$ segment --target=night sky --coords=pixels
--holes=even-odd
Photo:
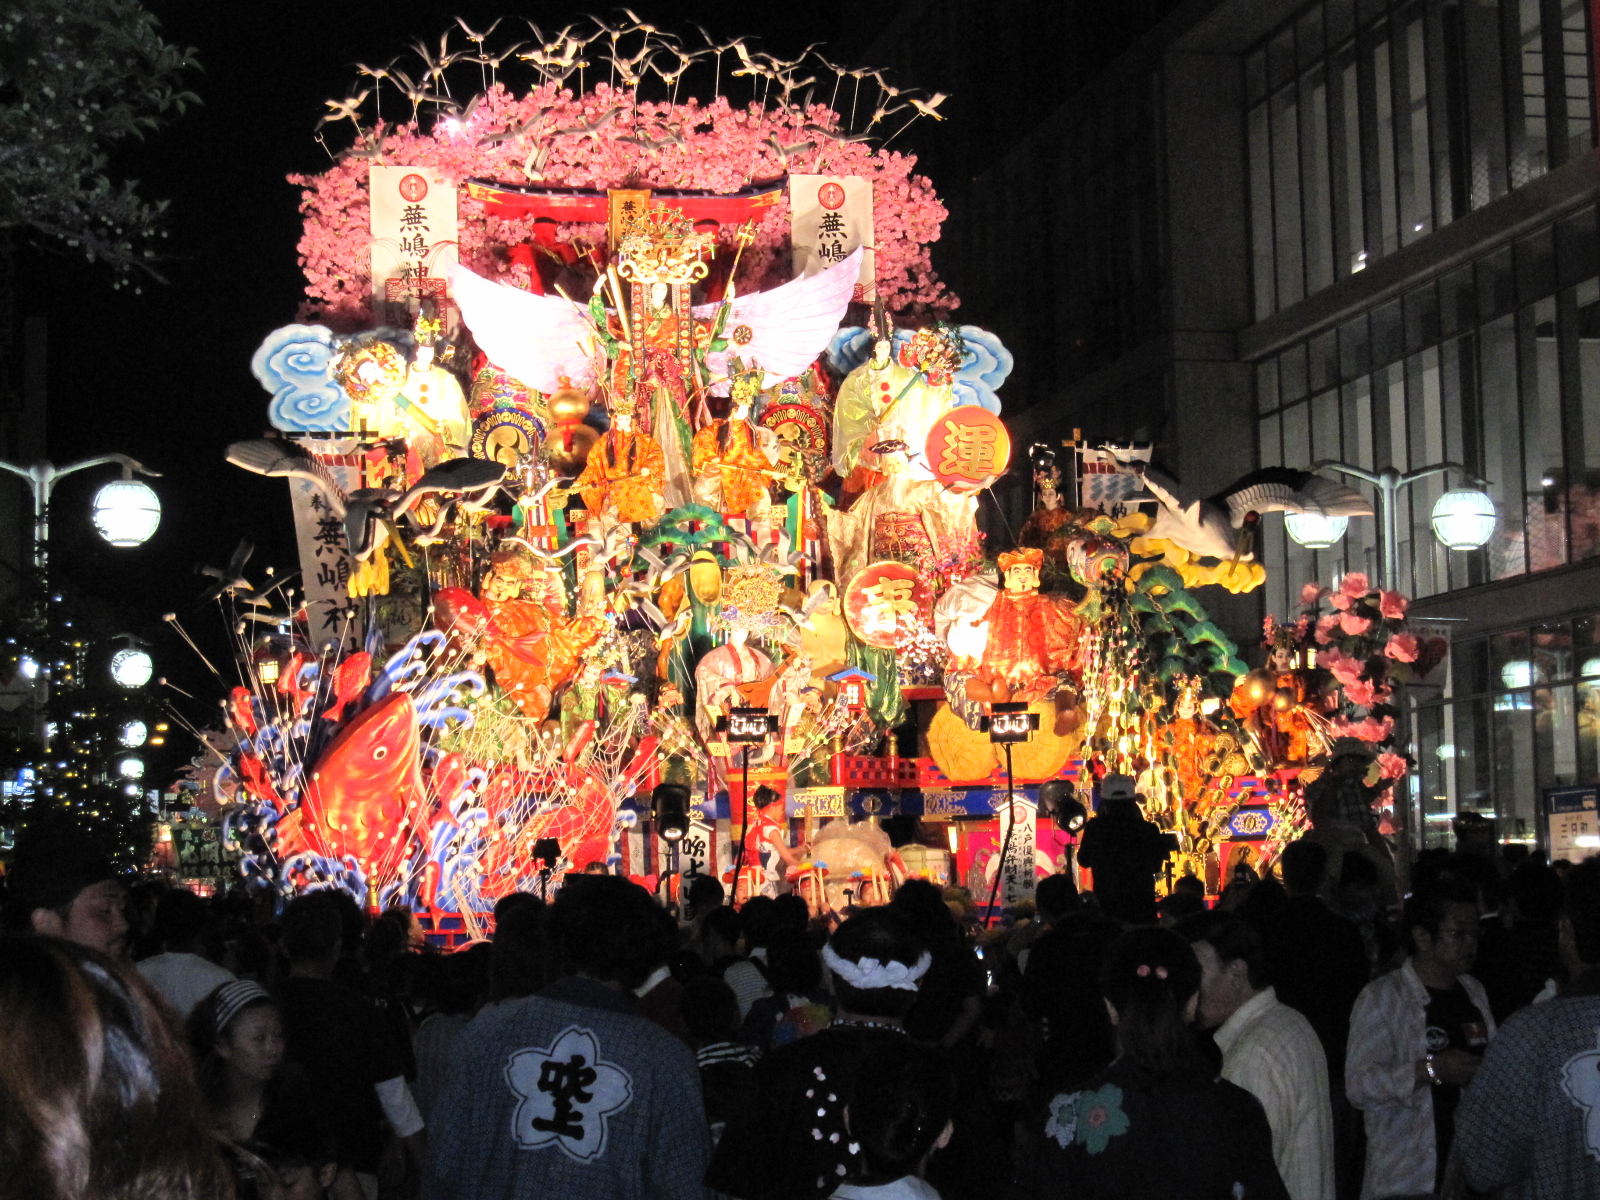
[[[204,102],[147,139],[118,150],[114,171],[139,181],[144,196],[171,201],[162,269],[170,284],[144,284],[140,295],[112,290],[110,274],[64,254],[23,253],[19,315],[45,313],[49,320],[48,454],[59,465],[109,451],[126,452],[156,470],[164,514],[158,534],[138,550],[113,550],[96,537],[86,515],[93,492],[112,472],[87,472],[62,484],[56,491],[53,570],[115,626],[149,639],[157,671],[199,698],[177,701],[190,719],[208,722],[223,688],[161,621],[163,612],[174,611],[226,675],[232,668],[218,606],[198,600],[210,581],[193,573],[197,562],[224,564],[241,537],[256,542],[248,573],[258,581],[267,564],[287,572],[297,567],[287,487],[229,466],[222,457],[226,443],[265,432],[267,396],[248,371],[251,354],[268,331],[294,319],[304,286],[294,250],[302,227],[290,173],[319,171],[330,161],[312,134],[326,98],[346,96],[358,78],[352,64],[388,62],[418,38],[434,42],[457,14],[478,30],[512,9],[511,38],[525,16],[552,30],[579,18],[571,7],[458,0],[455,4],[308,2],[250,4],[187,2],[151,3],[169,41],[194,48],[202,68],[187,84]],[[638,6],[642,18],[670,27],[686,12],[716,36],[755,36],[772,52],[792,56],[815,40],[833,57],[866,31],[859,21],[843,26],[837,0],[800,7],[701,0],[691,6]]]

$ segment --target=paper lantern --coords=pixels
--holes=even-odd
[[[1494,531],[1496,523],[1496,511],[1492,500],[1485,492],[1473,489],[1462,489],[1445,492],[1433,507],[1431,521],[1434,532],[1439,541],[1451,550],[1470,550],[1480,548],[1487,543]]]
[[[1296,543],[1308,549],[1317,550],[1327,549],[1344,537],[1348,526],[1348,517],[1306,512],[1286,514],[1285,523],[1288,534]]]
[[[101,488],[94,497],[92,519],[97,530],[108,543],[117,547],[132,547],[142,544],[152,536],[160,522],[161,508],[158,496],[147,484],[135,479],[113,480]]]

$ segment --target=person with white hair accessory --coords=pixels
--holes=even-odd
[[[838,928],[823,953],[836,1001],[836,1015],[828,1029],[775,1050],[758,1065],[751,1090],[752,1102],[729,1123],[712,1159],[705,1183],[717,1192],[743,1200],[796,1200],[827,1196],[861,1169],[859,1142],[852,1139],[844,1118],[863,1063],[877,1046],[907,1039],[902,1020],[917,998],[919,983],[933,961],[925,945],[897,914],[875,907],[850,918]]]

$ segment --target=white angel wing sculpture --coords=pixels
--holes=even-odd
[[[763,388],[770,388],[801,373],[824,352],[845,314],[859,278],[864,249],[858,248],[841,262],[814,275],[804,276],[766,291],[734,298],[722,333],[729,343],[728,351],[707,353],[713,394],[727,395],[729,360],[736,357],[747,366],[758,366],[764,370]],[[714,319],[721,304],[696,305],[692,315],[701,320]]]
[[[570,380],[572,386],[584,391],[594,383],[598,340],[587,311],[563,297],[541,296],[481,277],[469,269],[457,265],[449,268],[450,285],[466,326],[491,362],[520,382],[547,394],[558,390],[562,376]]]

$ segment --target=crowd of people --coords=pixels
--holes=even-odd
[[[0,1197],[291,1200],[734,1197],[738,1200],[965,1200],[1046,1197],[1343,1200],[1433,1196],[1600,1197],[1600,862],[1507,865],[1492,842],[1420,857],[1403,905],[1390,907],[1369,857],[1345,854],[1333,879],[1325,846],[1309,839],[1287,846],[1274,875],[1240,874],[1217,903],[1183,879],[1158,901],[1148,863],[1117,859],[1137,811],[1085,835],[1116,888],[1101,898],[1061,874],[1040,880],[1034,900],[989,923],[966,893],[913,879],[887,905],[816,918],[798,896],[758,897],[732,908],[717,880],[697,876],[671,908],[625,878],[570,876],[550,901],[519,893],[499,901],[491,938],[442,951],[403,907],[369,914],[343,891],[310,891],[281,907],[234,890],[210,899],[156,882],[128,882],[62,829],[23,839],[5,881],[10,931],[0,941]]]

